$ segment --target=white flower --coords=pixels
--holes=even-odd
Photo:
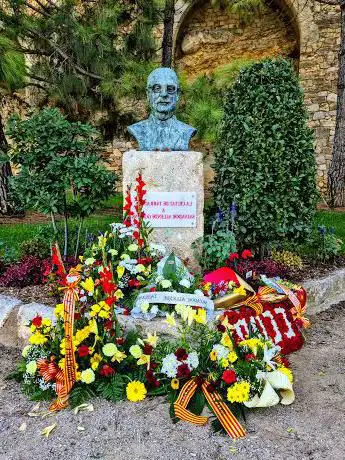
[[[127,249],[129,250],[127,251],[134,252],[138,250],[138,245],[134,243],[133,243],[129,245]]]
[[[198,356],[196,352],[191,352],[191,354],[190,352],[186,361],[185,361],[191,370],[198,368],[199,362]]]
[[[112,256],[116,256],[118,253],[119,252],[115,249],[111,249],[108,251]]]
[[[169,280],[164,279],[160,281],[160,283],[163,289],[164,288],[168,288],[172,286],[172,284],[170,280]]]
[[[175,354],[172,353],[163,358],[161,372],[167,375],[167,377],[171,378],[175,378],[177,374],[177,369],[179,365],[179,363],[175,355]]]
[[[230,349],[220,344],[217,344],[213,346],[213,349],[215,352],[216,350],[218,362],[219,361],[224,358],[226,359],[229,353],[230,353]]]
[[[150,311],[150,313],[154,314],[156,316],[158,312],[158,305],[153,305]]]
[[[204,296],[204,294],[202,290],[198,289],[194,291],[194,294],[198,296]]]
[[[191,284],[191,283],[188,279],[184,278],[178,283],[182,286],[188,288],[190,288]]]
[[[166,253],[166,249],[165,246],[153,243],[150,243],[149,247],[151,251],[151,252],[155,253],[159,253],[163,255]]]

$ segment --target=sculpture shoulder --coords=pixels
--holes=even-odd
[[[175,123],[177,130],[185,133],[191,137],[195,135],[197,131],[197,129],[181,121],[176,119],[175,122]]]
[[[146,130],[147,129],[148,129],[151,124],[150,120],[148,119],[146,119],[131,125],[127,127],[128,131],[132,134],[135,134]]]

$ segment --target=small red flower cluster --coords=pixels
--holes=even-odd
[[[236,252],[229,255],[228,261],[231,263],[240,259],[244,259],[245,260],[253,257],[253,253],[248,249],[246,249],[242,251],[241,256]]]

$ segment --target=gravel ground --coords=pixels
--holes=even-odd
[[[230,438],[212,433],[209,427],[196,427],[186,423],[171,424],[168,413],[168,407],[163,398],[148,400],[138,404],[124,402],[116,405],[97,399],[93,400],[94,412],[82,412],[77,415],[68,410],[46,417],[31,417],[27,414],[33,410],[35,403],[29,401],[21,394],[18,384],[4,380],[4,376],[14,367],[17,354],[13,349],[0,348],[0,460],[55,460],[59,459],[84,460],[92,459],[111,460],[170,460],[203,459],[222,460],[233,458],[240,460],[297,459],[322,459],[343,460],[345,449],[344,427],[345,357],[343,349],[343,338],[345,327],[345,302],[313,318],[313,329],[309,331],[306,346],[291,357],[295,376],[296,402],[291,406],[255,410],[249,413],[247,423],[248,437],[234,443]],[[54,423],[58,424],[56,430],[47,438],[39,434],[43,428]],[[39,410],[45,409],[48,404],[42,403]]]

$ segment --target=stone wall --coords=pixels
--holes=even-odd
[[[247,26],[241,25],[236,15],[211,7],[210,1],[198,0],[187,2],[180,0],[178,4],[177,24],[175,30],[175,53],[177,66],[192,78],[212,71],[218,66],[229,63],[238,58],[256,58],[281,55],[291,57],[295,60],[305,94],[305,102],[310,115],[310,126],[314,129],[316,145],[316,159],[318,167],[317,182],[321,191],[325,193],[327,184],[327,171],[331,158],[335,124],[337,81],[337,56],[340,40],[340,12],[337,6],[322,5],[315,0],[283,0],[279,3],[268,3],[260,16]]]

